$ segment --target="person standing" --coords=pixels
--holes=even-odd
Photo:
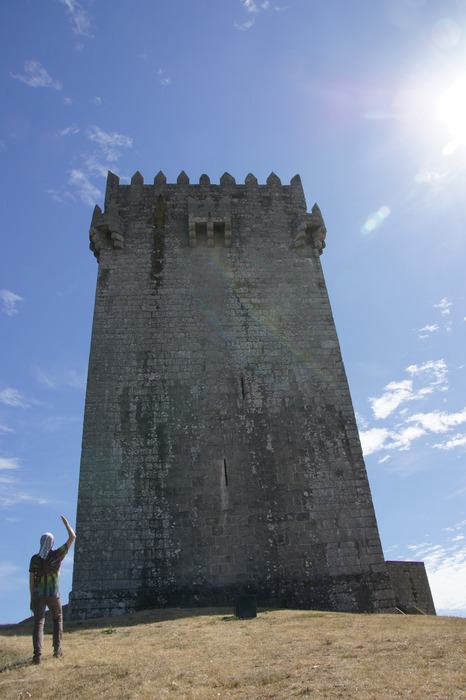
[[[52,616],[53,624],[53,657],[58,658],[64,655],[61,646],[63,627],[62,607],[59,589],[59,579],[60,567],[63,560],[76,538],[75,532],[65,517],[60,515],[68,533],[68,541],[57,549],[53,551],[54,538],[52,534],[48,532],[43,534],[40,539],[40,549],[38,553],[33,555],[30,562],[29,571],[31,602],[30,608],[34,615],[33,634],[33,663],[39,664],[42,657],[43,635],[46,607],[48,607]]]

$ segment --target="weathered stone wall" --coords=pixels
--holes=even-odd
[[[308,215],[299,176],[285,187],[274,174],[261,186],[252,175],[240,186],[227,174],[214,186],[205,175],[193,186],[183,172],[175,184],[167,184],[161,173],[147,186],[137,172],[130,185],[120,185],[117,177],[109,173],[104,213],[96,206],[91,229],[91,247],[99,262],[84,425],[72,602],[72,617],[114,614],[148,606],[231,603],[237,594],[256,594],[258,604],[354,611],[394,610],[394,597],[383,556],[346,377],[319,258],[326,232],[317,206]]]
[[[436,615],[435,605],[433,600],[425,566],[423,562],[396,561],[387,561],[386,564],[394,592],[396,605],[400,610],[406,614],[421,614]]]

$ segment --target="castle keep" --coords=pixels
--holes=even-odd
[[[231,604],[238,594],[255,594],[259,605],[354,611],[394,611],[393,590],[383,555],[350,395],[320,261],[326,230],[318,206],[308,212],[299,176],[284,186],[274,173],[262,185],[250,174],[242,185],[225,173],[216,185],[204,174],[195,185],[181,172],[176,184],[168,184],[162,172],[148,185],[137,172],[127,186],[109,172],[104,212],[96,206],[90,231],[91,248],[99,263],[84,424],[71,613],[74,618],[113,614],[154,606]]]

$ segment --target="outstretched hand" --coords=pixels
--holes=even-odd
[[[68,521],[64,516],[60,514],[60,516],[67,530],[68,534],[68,539],[67,543],[68,549],[70,548],[76,538],[75,532],[71,526]]]

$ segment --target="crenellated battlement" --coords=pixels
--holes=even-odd
[[[136,186],[153,186],[150,184],[144,183],[144,179],[140,172],[138,170],[132,177],[129,185],[120,184],[120,177],[110,172],[108,174],[108,185],[125,187]],[[220,178],[219,184],[223,187],[234,187],[239,186],[233,176],[226,171]],[[283,186],[279,177],[272,171],[267,179],[265,184],[260,186],[279,187]],[[189,176],[182,170],[177,178],[176,185],[189,186],[187,185],[196,186],[195,184],[190,182]],[[168,184],[165,174],[160,170],[155,177],[152,184],[155,186],[163,186]],[[244,185],[251,186],[259,186],[258,180],[253,174],[249,173],[245,178]],[[198,184],[202,186],[209,186],[212,184],[209,176],[203,173],[199,179]],[[297,174],[290,180],[290,186],[302,188],[301,177]]]
[[[268,191],[277,194],[280,190],[284,193],[291,195],[294,205],[305,209],[305,199],[300,176],[295,174],[288,185],[283,185],[279,177],[273,171],[268,177],[265,184],[259,184],[257,179],[251,172],[245,177],[244,184],[238,184],[233,176],[226,172],[220,177],[219,184],[212,183],[208,175],[202,174],[199,178],[198,183],[191,183],[187,174],[182,170],[178,176],[176,183],[168,183],[165,174],[160,170],[154,178],[153,183],[147,184],[138,170],[132,177],[129,184],[121,184],[118,176],[109,171],[107,181],[105,200],[105,207],[130,192],[136,200],[144,193],[156,192],[157,195],[164,192],[171,193],[177,191],[184,193],[188,191],[201,195],[209,193],[220,195],[224,194],[244,193],[257,191],[263,194]]]
[[[306,251],[315,251],[320,255],[325,245],[326,228],[319,208],[316,203],[309,214],[306,209],[306,203],[300,176],[295,174],[288,185],[283,185],[279,177],[273,172],[268,176],[265,184],[259,184],[257,178],[250,172],[245,178],[243,184],[238,184],[233,176],[225,171],[218,184],[212,184],[209,175],[202,174],[197,184],[192,184],[187,174],[183,170],[178,176],[176,183],[168,183],[164,173],[159,171],[151,184],[145,184],[143,176],[138,170],[132,177],[129,184],[121,184],[118,175],[108,172],[104,212],[99,206],[95,208],[90,229],[90,248],[98,259],[102,249],[124,250],[127,229],[126,220],[139,221],[153,231],[168,235],[170,226],[167,222],[166,211],[170,212],[173,230],[173,219],[177,218],[176,231],[183,230],[184,244],[189,248],[221,246],[232,249],[235,245],[235,224],[248,218],[251,235],[260,235],[262,221],[270,218],[288,216],[283,228],[292,247]]]

